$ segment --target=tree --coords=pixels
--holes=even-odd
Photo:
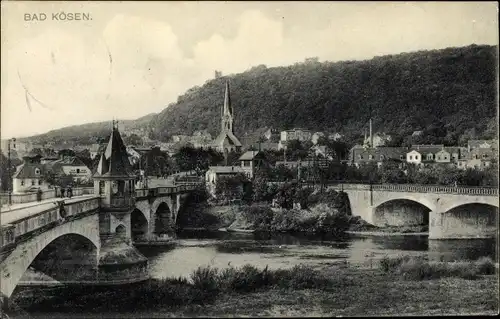
[[[379,169],[380,181],[382,183],[407,183],[407,178],[403,171],[400,167],[401,161],[389,160],[384,161]]]
[[[216,197],[225,200],[238,199],[242,199],[244,194],[244,185],[247,181],[246,176],[242,174],[236,174],[238,175],[227,177],[221,177],[217,179],[216,185],[216,189],[215,193]]]
[[[0,154],[0,173],[1,187],[2,191],[8,191],[10,186],[11,191],[12,189],[12,177],[16,171],[16,167],[22,163],[19,159],[11,157],[10,166],[10,177],[9,174],[9,162],[7,156],[5,156],[1,151]]]

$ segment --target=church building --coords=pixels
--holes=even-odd
[[[242,144],[234,134],[233,127],[233,110],[231,104],[230,92],[229,87],[229,83],[230,82],[226,81],[226,85],[224,102],[223,107],[221,111],[221,131],[220,133],[213,143],[213,147],[218,151],[224,154],[230,153],[232,151],[240,152]]]

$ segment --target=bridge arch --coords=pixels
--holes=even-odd
[[[131,228],[132,240],[134,241],[142,239],[146,237],[149,231],[149,218],[144,214],[142,210],[136,208],[132,211],[131,216]]]
[[[152,229],[153,233],[159,235],[172,233],[174,229],[174,223],[175,219],[173,214],[168,204],[164,201],[160,201],[157,205],[153,206],[153,207],[157,206],[155,210],[153,210],[154,214],[154,220]]]
[[[379,226],[406,226],[429,225],[429,216],[434,206],[429,200],[423,198],[419,199],[412,196],[398,196],[398,197],[385,200],[373,207],[373,215],[372,220],[374,225]]]
[[[484,202],[477,202],[457,204],[441,214],[440,213],[438,226],[443,237],[464,238],[482,238],[495,237],[498,226],[498,206],[491,203]]]
[[[19,243],[10,254],[6,256],[1,265],[1,276],[0,280],[1,288],[1,293],[6,296],[10,297],[24,274],[30,266],[45,248],[59,240],[78,238],[79,241],[87,246],[92,248],[92,257],[95,252],[95,259],[89,260],[97,266],[100,244],[99,229],[94,225],[98,225],[98,216],[94,215],[60,225]]]
[[[450,211],[461,206],[472,204],[478,204],[486,205],[494,207],[499,208],[499,201],[498,197],[494,196],[486,196],[476,197],[472,199],[466,198],[460,196],[455,198],[455,197],[451,200],[443,201],[439,211],[445,213]]]

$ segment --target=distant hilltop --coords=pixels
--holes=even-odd
[[[465,135],[476,138],[489,138],[496,136],[496,78],[497,46],[471,45],[466,47],[388,55],[362,61],[320,62],[315,57],[289,66],[268,68],[264,65],[257,66],[245,72],[228,76],[219,76],[207,81],[202,87],[193,87],[158,114],[151,114],[136,120],[122,122],[124,133],[131,132],[142,134],[153,140],[167,142],[175,135],[191,135],[197,131],[204,130],[216,136],[220,128],[220,108],[224,98],[224,87],[226,80],[230,80],[235,134],[242,137],[266,128],[282,130],[300,127],[318,131],[339,132],[349,140],[363,140],[364,131],[371,115],[374,129],[397,138],[412,135],[415,131],[430,132],[436,137],[435,143],[457,144],[461,137]],[[28,138],[38,143],[68,141],[92,143],[89,139],[109,133],[110,123],[104,122],[64,128]]]

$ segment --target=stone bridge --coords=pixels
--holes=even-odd
[[[128,269],[110,272],[105,269],[117,264],[116,260],[110,261],[106,250],[115,255],[134,253],[130,248],[133,229],[134,215],[141,217],[146,221],[144,236],[138,240],[158,241],[171,238],[165,235],[175,222],[180,208],[187,194],[200,187],[200,183],[188,183],[165,187],[159,187],[152,189],[136,189],[133,201],[133,211],[131,215],[131,222],[118,225],[115,238],[109,239],[100,228],[101,197],[96,195],[84,195],[71,198],[54,198],[38,203],[24,203],[1,213],[0,259],[1,263],[0,279],[2,296],[8,299],[11,295],[28,268],[47,274],[46,270],[55,264],[65,265],[49,275],[59,282],[85,284],[124,284],[147,279],[147,260],[142,261],[140,256],[136,257],[141,261],[136,263],[141,270],[127,273]],[[118,244],[109,245],[110,240],[119,240]]]
[[[396,226],[429,224],[429,239],[490,237],[498,231],[498,209],[499,205],[498,192],[497,188],[435,186],[395,184],[369,185],[363,184],[334,184],[327,187],[340,191],[344,191],[348,195],[352,213],[370,223],[379,226],[389,225]]]
[[[138,189],[136,192],[136,201],[135,208],[131,215],[132,225],[132,233],[135,243],[140,244],[146,243],[151,245],[158,241],[168,240],[173,232],[177,221],[177,217],[179,212],[186,200],[188,194],[201,185],[197,183],[186,183],[180,184],[173,187],[159,187],[152,189]]]

